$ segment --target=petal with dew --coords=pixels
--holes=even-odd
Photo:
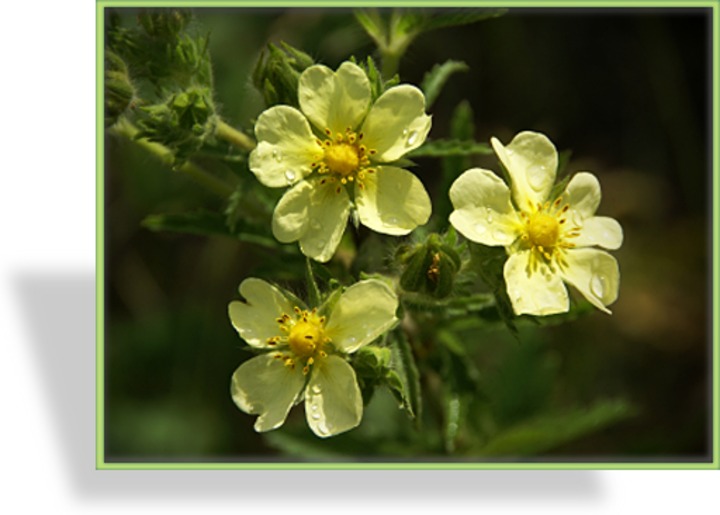
[[[531,271],[529,264],[530,250],[524,250],[511,255],[504,265],[504,277],[506,282],[507,292],[516,315],[526,314],[533,315],[549,315],[569,311],[569,300],[567,291],[560,276],[540,269]]]
[[[346,353],[352,353],[361,347],[370,343],[392,327],[397,322],[396,313],[398,306],[398,299],[394,292],[384,283],[374,278],[356,283],[343,292],[333,308],[326,326],[326,334],[332,341],[335,347]]]
[[[449,195],[455,209],[450,215],[449,219],[452,225],[464,236],[472,241],[491,246],[509,246],[517,237],[521,222],[511,203],[510,196],[510,190],[504,182],[496,175],[488,170],[473,168],[465,172],[457,178],[450,188]]]
[[[580,172],[575,174],[567,185],[562,197],[564,202],[570,206],[571,213],[575,213],[576,222],[582,223],[582,221],[591,217],[594,215],[601,201],[601,189],[598,179],[592,174],[588,172]]]
[[[299,111],[289,106],[279,105],[262,112],[255,125],[255,132],[258,144],[249,156],[249,167],[261,183],[269,187],[283,187],[296,182],[312,172],[311,164],[319,160],[322,156],[322,150],[318,145],[307,120]]]
[[[336,435],[358,426],[361,420],[363,411],[362,397],[353,368],[341,357],[331,355],[324,359],[318,360],[313,367],[308,385],[305,394],[305,402],[306,418],[309,426],[316,435],[323,438]]]
[[[305,377],[302,372],[302,367],[289,368],[271,352],[252,358],[238,367],[232,376],[231,389],[232,397],[236,405],[246,413],[259,415],[254,426],[255,430],[259,432],[268,431],[280,427],[284,422],[290,409],[294,404],[302,390],[305,383]]]
[[[247,302],[234,301],[229,304],[229,316],[232,324],[239,334],[250,346],[258,348],[268,348],[267,339],[281,334],[276,319],[284,313],[292,313],[293,306],[288,300],[277,288],[262,280],[254,278],[247,278],[241,284],[238,291]]]
[[[385,163],[394,161],[423,144],[431,127],[431,117],[425,114],[425,97],[419,89],[410,85],[400,85],[389,89],[379,97],[370,110],[362,128],[364,142],[368,149],[377,151],[372,160],[381,163]]]
[[[321,185],[322,179],[316,178],[311,181],[313,186],[308,213],[308,227],[304,235],[299,238],[301,251],[307,256],[321,262],[328,262],[332,257],[339,244],[345,230],[349,216],[351,204],[347,191],[336,182],[328,182]]]
[[[564,280],[579,290],[582,295],[595,306],[602,311],[610,314],[611,312],[606,306],[612,304],[618,297],[620,273],[617,262],[613,256],[601,250],[589,248],[580,249],[569,249],[566,255],[567,267],[562,270]]]
[[[356,205],[359,217],[362,224],[377,232],[392,235],[402,235],[407,234],[417,227],[426,223],[431,215],[431,204],[429,196],[420,180],[413,174],[404,169],[388,166],[376,167],[375,173],[365,175],[364,179],[355,188]]]
[[[509,145],[505,146],[496,138],[491,138],[491,143],[500,160],[509,173],[512,182],[511,186],[513,197],[518,208],[524,211],[529,211],[531,202],[533,208],[538,204],[546,201],[555,181],[558,163],[558,158],[556,149],[552,142],[543,134],[529,131],[525,131],[516,135]]]
[[[579,236],[571,240],[576,247],[583,247],[598,246],[612,250],[618,249],[622,245],[623,239],[623,234],[622,227],[615,219],[607,217],[592,217],[583,221]]]
[[[306,69],[300,76],[298,93],[300,108],[316,128],[322,131],[329,129],[334,133],[343,133],[347,128],[356,129],[366,115],[371,99],[370,83],[365,73],[359,66],[346,61],[334,72],[328,67],[321,65],[315,65]]]

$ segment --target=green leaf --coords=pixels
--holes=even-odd
[[[498,17],[506,13],[508,9],[458,9],[442,14],[438,13],[428,14],[419,24],[423,32],[439,29],[470,24]]]
[[[467,64],[461,61],[449,60],[441,64],[436,64],[430,71],[426,73],[422,82],[421,88],[425,95],[426,101],[426,108],[429,108],[435,102],[445,84],[452,74],[469,70]]]
[[[627,418],[634,414],[633,408],[623,400],[607,400],[599,402],[588,408],[581,408],[566,412],[539,416],[513,426],[497,435],[476,451],[485,456],[496,456],[511,457],[533,455],[549,451],[561,445],[598,431]]]
[[[485,283],[490,289],[494,295],[498,314],[512,334],[517,338],[519,334],[515,322],[516,317],[506,291],[506,286],[503,271],[504,264],[507,259],[507,255],[504,249],[500,247],[489,247],[468,241],[468,246],[471,257],[470,268],[478,273]]]
[[[393,394],[397,397],[407,411],[410,417],[415,419],[419,423],[421,415],[421,399],[420,376],[410,344],[401,328],[391,333],[391,359],[389,367],[390,370],[386,378]]]
[[[422,157],[453,157],[460,156],[462,157],[476,155],[489,155],[493,154],[492,148],[487,143],[480,143],[470,140],[461,141],[453,139],[449,140],[445,139],[431,140],[417,149],[406,155],[411,158]]]
[[[367,33],[375,42],[378,47],[381,47],[387,44],[387,31],[386,24],[377,9],[364,9],[360,10],[355,10],[354,13],[356,19],[360,25],[364,28]]]
[[[169,214],[159,214],[149,215],[142,221],[141,225],[153,231],[165,231],[208,236],[222,236],[229,237],[275,250],[286,250],[278,242],[265,236],[263,231],[254,229],[248,225],[240,224],[232,232],[226,223],[225,216],[220,213],[201,211],[200,212]]]

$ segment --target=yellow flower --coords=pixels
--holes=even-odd
[[[363,404],[355,373],[344,357],[376,339],[395,324],[398,300],[394,292],[381,281],[373,279],[361,281],[346,289],[326,314],[324,308],[308,310],[292,304],[280,290],[260,279],[248,278],[241,283],[239,291],[247,302],[234,301],[229,304],[229,317],[238,334],[252,347],[264,352],[242,364],[233,374],[231,389],[232,397],[237,406],[246,413],[259,415],[254,426],[256,431],[263,432],[278,428],[283,424],[291,407],[304,399],[307,422],[312,431],[320,437],[332,436],[356,427],[362,418]]]
[[[387,90],[371,105],[370,83],[362,68],[346,61],[335,72],[322,65],[310,66],[300,76],[298,93],[300,110],[284,105],[273,106],[260,115],[254,128],[258,144],[249,158],[250,169],[264,185],[271,187],[291,187],[280,200],[274,212],[272,226],[274,236],[283,243],[298,241],[304,254],[318,261],[328,261],[334,253],[345,229],[351,208],[355,208],[362,224],[377,232],[402,236],[428,221],[431,210],[430,198],[416,175],[396,166],[388,165],[423,143],[430,129],[431,117],[425,114],[425,100],[421,91],[411,85],[398,85]]]
[[[492,146],[510,176],[511,190],[495,173],[477,168],[467,170],[451,186],[450,197],[455,209],[450,216],[451,224],[469,240],[489,246],[504,246],[509,256],[504,266],[504,276],[508,294],[516,314],[546,315],[565,312],[570,308],[565,283],[575,286],[585,298],[602,311],[610,313],[606,306],[616,301],[619,287],[619,270],[616,260],[609,254],[594,247],[614,250],[621,246],[623,238],[622,228],[615,219],[594,215],[601,200],[600,186],[596,177],[588,172],[577,172],[557,198],[548,198],[555,181],[558,159],[556,149],[550,140],[541,133],[521,132],[506,147],[495,138],[491,140]]]

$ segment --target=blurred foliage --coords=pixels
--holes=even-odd
[[[703,13],[534,11],[471,10],[325,11],[319,9],[148,11],[111,9],[106,15],[105,118],[108,128],[105,150],[106,339],[106,447],[107,461],[406,460],[586,459],[701,459],[708,451],[707,287],[709,283],[706,103],[707,27]],[[247,152],[216,136],[223,119],[251,135],[252,121],[266,105],[297,102],[295,86],[300,72],[315,61],[335,67],[350,56],[369,73],[374,99],[400,80],[421,86],[432,108],[433,126],[428,142],[408,156],[433,199],[431,223],[402,240],[350,227],[334,259],[325,265],[307,262],[294,245],[278,244],[267,229],[280,192],[260,187],[247,166]],[[626,242],[617,255],[624,276],[612,318],[573,298],[570,313],[540,319],[513,316],[501,278],[505,252],[464,243],[448,225],[448,186],[469,166],[499,169],[487,142],[526,129],[541,130],[574,152],[562,151],[559,178],[587,168],[599,174],[604,196],[600,211],[622,222]],[[359,428],[322,442],[309,431],[301,409],[295,408],[282,428],[261,436],[252,430],[252,417],[239,412],[229,396],[230,375],[249,354],[227,319],[227,305],[246,276],[270,277],[302,299],[327,301],[363,274],[395,274],[402,289],[402,325],[352,358],[367,406]],[[170,169],[118,133],[118,119],[136,125],[139,137],[161,144],[171,155]],[[191,174],[176,173],[186,160],[226,185],[228,196],[210,195],[198,187]]]

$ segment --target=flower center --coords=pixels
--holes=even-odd
[[[316,307],[310,311],[305,311],[295,306],[294,311],[297,316],[296,320],[285,312],[276,321],[279,325],[280,332],[287,334],[283,336],[274,336],[267,339],[267,344],[273,347],[278,347],[278,352],[273,356],[277,359],[281,359],[288,368],[294,369],[297,362],[304,363],[303,374],[307,374],[317,358],[324,358],[328,355],[322,348],[331,340],[324,334],[324,325],[327,319],[323,316],[318,316]]]
[[[552,215],[541,212],[537,212],[531,216],[527,223],[526,229],[529,240],[535,246],[539,246],[548,249],[553,248],[556,244],[559,236],[560,226],[556,217]]]
[[[295,355],[303,358],[307,358],[313,356],[317,350],[321,349],[323,342],[323,329],[317,320],[306,318],[299,321],[292,327],[288,336],[288,345]]]
[[[326,148],[324,155],[324,161],[330,171],[338,174],[344,177],[349,175],[357,169],[361,160],[356,146],[345,143],[339,143]]]
[[[372,174],[376,171],[370,167],[369,157],[377,152],[373,149],[369,149],[361,143],[363,133],[355,133],[351,128],[347,128],[345,132],[333,134],[330,129],[324,129],[327,139],[323,140],[317,139],[316,142],[323,152],[318,155],[318,160],[310,166],[317,168],[319,174],[330,174],[330,176],[321,180],[321,184],[340,182],[336,187],[336,193],[340,193],[342,186],[349,182],[356,181],[360,189],[364,188],[363,182],[367,174]]]
[[[521,211],[520,215],[524,222],[521,231],[521,239],[531,251],[528,264],[530,273],[538,269],[539,265],[546,265],[553,273],[555,264],[561,268],[567,265],[564,255],[567,250],[576,246],[570,240],[580,235],[580,227],[568,223],[567,214],[570,206],[566,204],[561,207],[562,198],[558,198],[553,202],[548,202],[544,204],[530,205],[529,212]]]

